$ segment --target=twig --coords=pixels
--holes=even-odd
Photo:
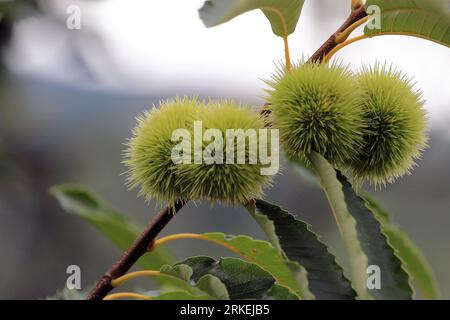
[[[345,30],[351,26],[356,22],[366,17],[367,15],[364,5],[360,6],[352,9],[350,15],[340,28],[339,26],[337,31],[327,39],[324,43],[310,58],[307,62],[322,62],[326,55],[332,50],[341,42],[346,40],[341,35]],[[338,37],[340,41],[337,41]]]
[[[89,300],[102,300],[113,288],[111,281],[125,274],[134,264],[140,257],[146,253],[156,237],[159,233],[168,223],[180,209],[187,203],[183,201],[177,201],[174,206],[168,206],[161,210],[150,222],[142,233],[122,256],[103,276],[98,282],[94,288],[89,294],[87,298]]]

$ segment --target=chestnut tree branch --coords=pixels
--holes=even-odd
[[[149,223],[142,233],[121,257],[103,276],[89,294],[87,298],[89,300],[102,300],[113,288],[111,281],[125,274],[135,263],[140,257],[146,253],[153,243],[156,237],[160,232],[169,222],[174,216],[186,203],[185,201],[178,201],[172,206],[167,206],[160,211]]]
[[[357,7],[352,9],[350,14],[346,21],[338,28],[336,32],[332,34],[314,54],[310,58],[307,62],[322,62],[326,55],[331,51],[341,42],[345,41],[341,35],[345,30],[351,26],[356,22],[366,17],[367,15],[364,5],[361,5]]]

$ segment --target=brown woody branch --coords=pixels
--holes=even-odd
[[[174,206],[168,206],[161,210],[150,222],[142,233],[116,263],[112,266],[110,270],[106,272],[89,294],[87,298],[89,300],[102,300],[113,288],[111,281],[125,274],[135,263],[138,259],[148,251],[156,237],[180,209],[187,203],[179,200]]]
[[[326,55],[338,45],[337,38],[340,34],[354,23],[367,16],[364,5],[360,6],[352,9],[350,15],[340,28],[339,26],[337,31],[328,38],[325,42],[310,58],[307,62],[322,62]],[[341,39],[344,40],[346,39]]]

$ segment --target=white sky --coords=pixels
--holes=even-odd
[[[261,12],[254,11],[241,16],[223,25],[208,29],[199,21],[197,9],[202,6],[203,0],[106,0],[82,5],[82,22],[95,30],[103,41],[111,60],[106,64],[103,56],[96,56],[95,51],[90,54],[91,65],[101,77],[103,88],[149,93],[188,91],[194,93],[210,92],[250,101],[262,95],[262,79],[268,78],[274,69],[274,63],[284,58],[282,39],[272,35],[269,24]],[[424,93],[430,115],[435,120],[439,120],[445,110],[448,115],[450,111],[450,52],[448,48],[416,38],[392,36],[386,36],[358,42],[339,52],[337,56],[357,70],[363,61],[367,63],[378,61],[391,63],[415,78]],[[67,48],[67,31],[55,32],[55,25],[46,25],[36,19],[23,22],[16,31],[19,39],[10,57],[13,69],[19,73],[37,75],[57,81],[79,82],[77,72],[66,62]],[[310,56],[347,16],[349,0],[321,0],[333,13],[333,21],[322,21],[311,0],[307,0],[296,32],[290,36],[291,55],[295,61],[303,55]],[[63,0],[52,0],[63,17],[68,4],[80,2]]]

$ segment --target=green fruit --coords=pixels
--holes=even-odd
[[[270,183],[271,177],[260,173],[264,166],[259,161],[255,164],[249,163],[250,153],[248,138],[244,138],[245,143],[243,147],[245,163],[237,163],[238,139],[230,140],[234,149],[235,163],[226,163],[227,150],[226,129],[253,129],[258,138],[258,130],[264,128],[264,123],[260,116],[248,107],[242,107],[233,102],[225,101],[206,104],[195,99],[178,99],[162,102],[159,109],[154,108],[140,117],[132,139],[128,143],[125,163],[128,168],[128,183],[130,187],[140,187],[140,193],[148,199],[155,199],[160,203],[173,203],[178,200],[199,200],[206,199],[212,202],[223,202],[233,204],[241,203],[261,195],[263,187]],[[207,129],[217,129],[213,131],[223,140],[217,149],[208,147],[220,142],[220,138],[203,139]],[[207,162],[212,159],[206,155],[216,156],[222,154],[223,163]],[[176,135],[174,140],[174,132],[178,132],[182,129],[183,137]],[[174,158],[174,150],[178,151],[179,158]],[[200,162],[196,162],[196,155],[200,155]],[[185,147],[177,149],[181,144]]]
[[[359,105],[359,96],[357,84],[352,75],[346,68],[338,65],[329,66],[324,64],[306,63],[296,67],[290,72],[278,72],[271,81],[266,81],[272,89],[267,91],[268,95],[267,101],[272,112],[271,119],[273,126],[279,129],[281,141],[288,154],[308,155],[312,151],[316,151],[335,164],[341,164],[353,158],[362,142],[362,134],[364,125],[362,115],[362,111]]]
[[[194,98],[190,99],[185,97],[166,101],[161,103],[159,108],[154,107],[145,113],[137,119],[137,125],[133,132],[133,137],[129,140],[127,149],[125,154],[126,158],[124,162],[128,169],[127,175],[128,175],[127,183],[130,188],[140,187],[140,195],[145,196],[149,200],[153,198],[162,204],[166,202],[173,203],[178,200],[187,200],[186,196],[182,193],[183,183],[177,176],[177,167],[173,162],[171,157],[172,149],[177,143],[171,140],[173,131],[180,128],[185,128],[191,130],[194,120],[198,118],[203,106]]]
[[[259,157],[256,164],[249,164],[250,151],[249,146],[249,139],[245,139],[245,155],[245,163],[241,164],[237,163],[237,152],[239,145],[238,139],[231,140],[234,149],[235,161],[233,164],[227,164],[225,160],[223,164],[208,164],[204,162],[201,164],[188,164],[180,166],[178,172],[181,179],[187,182],[186,194],[187,192],[191,199],[207,199],[213,202],[224,202],[230,204],[237,204],[244,203],[251,199],[262,195],[263,188],[271,183],[272,179],[270,175],[261,175],[261,169],[266,166],[261,163]],[[230,101],[221,101],[219,102],[211,102],[207,105],[207,109],[200,116],[204,129],[211,128],[218,129],[223,137],[226,137],[226,130],[231,129],[254,130],[259,147],[259,137],[257,136],[260,129],[264,129],[264,120],[253,111],[250,107],[240,106],[234,102]],[[223,142],[222,151],[225,158],[227,151],[226,144],[228,140]],[[205,148],[211,142],[205,142],[203,147]]]
[[[372,68],[364,67],[358,78],[363,97],[360,106],[364,111],[364,117],[368,127],[364,136],[364,143],[358,154],[357,158],[350,162],[350,166],[356,179],[361,181],[367,178],[372,184],[377,185],[391,182],[409,172],[421,154],[422,150],[426,147],[427,138],[426,133],[426,113],[423,108],[424,104],[419,91],[415,90],[411,81],[401,73],[392,69],[377,65]]]

